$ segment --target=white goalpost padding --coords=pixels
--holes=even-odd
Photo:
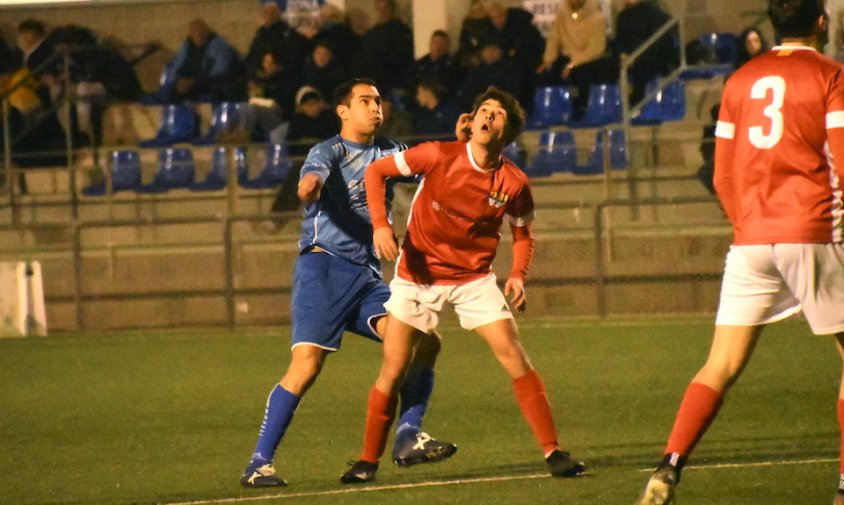
[[[42,274],[40,262],[0,262],[0,336],[47,336],[46,312],[44,298]]]

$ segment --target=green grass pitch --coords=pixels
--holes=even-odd
[[[349,334],[340,352],[329,358],[321,378],[304,400],[275,460],[279,471],[291,484],[286,490],[242,490],[237,480],[253,447],[268,392],[289,362],[289,329],[152,331],[0,340],[0,504],[221,503],[276,504],[526,504],[553,503],[601,505],[632,504],[649,473],[641,471],[657,462],[685,386],[707,355],[712,325],[710,319],[688,319],[567,322],[521,319],[523,341],[548,390],[562,442],[591,466],[589,475],[571,481],[546,478],[541,455],[513,400],[509,381],[484,344],[472,334],[449,325],[442,328],[445,338],[425,427],[433,436],[458,443],[459,451],[449,462],[399,469],[384,461],[375,484],[344,488],[337,479],[360,449],[366,397],[380,362],[380,346]],[[719,418],[699,446],[679,489],[680,504],[830,504],[837,480],[839,438],[835,402],[842,367],[831,338],[813,336],[800,320],[769,326],[748,369],[727,400]]]

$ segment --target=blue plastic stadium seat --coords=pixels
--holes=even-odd
[[[195,145],[210,145],[216,143],[220,135],[234,129],[238,124],[238,120],[243,104],[236,102],[221,102],[214,107],[209,130],[206,134],[190,141]]]
[[[227,186],[230,161],[230,149],[222,146],[216,148],[212,154],[211,167],[204,181],[192,184],[189,188],[192,191],[213,191],[222,189]],[[246,154],[246,149],[243,147],[238,147],[234,149],[234,157],[237,173],[237,181],[242,184],[248,177],[248,168]]]
[[[610,129],[606,131],[609,137],[609,164],[610,168],[615,170],[628,168],[628,162],[624,135],[624,131],[620,129]],[[605,130],[599,130],[596,136],[595,144],[591,152],[586,165],[577,167],[575,173],[579,175],[589,175],[600,174],[604,172],[604,134]]]
[[[159,88],[153,92],[142,94],[138,100],[141,104],[152,105],[164,104],[167,103],[169,93],[171,88],[175,81],[175,72],[172,64],[169,63],[164,66],[159,79]]]
[[[241,182],[242,187],[250,189],[256,189],[269,188],[280,185],[286,178],[291,167],[291,162],[289,158],[286,144],[269,144],[265,151],[265,165],[257,178]]]
[[[110,152],[107,163],[111,170],[112,184],[112,191],[115,192],[129,190],[133,190],[140,185],[141,177],[141,165],[139,153],[134,150],[117,150]],[[100,196],[106,194],[106,186],[104,182],[87,187],[82,190],[83,194],[87,196]]]
[[[523,166],[523,162],[518,144],[514,141],[505,146],[502,152],[507,158],[521,168]]]
[[[162,111],[161,125],[156,135],[153,139],[144,140],[138,144],[142,147],[164,147],[172,145],[176,143],[189,141],[197,136],[198,128],[198,123],[195,111],[187,104],[176,104],[164,105]]]
[[[159,165],[155,173],[153,181],[151,184],[139,186],[136,190],[139,193],[153,193],[164,192],[170,189],[177,188],[188,188],[194,183],[195,170],[192,152],[187,148],[166,148],[159,151]]]
[[[612,84],[595,84],[590,86],[585,114],[583,119],[571,124],[572,127],[597,127],[609,124],[622,122],[621,96],[618,84],[610,83]]]
[[[637,125],[650,124],[655,124],[667,121],[675,121],[684,119],[686,110],[685,105],[685,85],[683,81],[679,80],[673,80],[662,90],[657,92],[659,85],[659,81],[653,81],[648,84],[646,92],[647,95],[656,92],[656,94],[642,109],[639,115],[632,119],[632,123]]]
[[[541,134],[538,150],[532,162],[525,172],[531,177],[544,177],[556,172],[574,171],[576,165],[576,149],[574,137],[570,131],[546,131]]]
[[[719,33],[705,33],[699,36],[698,40],[703,46],[711,48],[717,62],[723,64],[735,64],[737,59],[738,43],[738,36],[730,32],[721,32]]]
[[[534,100],[534,109],[528,120],[527,126],[531,129],[539,129],[551,126],[567,124],[571,120],[572,106],[572,100],[570,90],[562,86],[547,86],[545,87],[537,87]]]
[[[698,66],[694,66],[686,70],[681,73],[681,78],[686,79],[709,79],[718,76],[726,76],[732,72],[737,59],[738,43],[738,38],[735,34],[728,32],[717,33],[712,32],[702,34],[696,39],[702,46],[709,49],[714,57],[714,62]]]

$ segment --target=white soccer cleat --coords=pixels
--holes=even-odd
[[[677,484],[678,476],[675,467],[668,465],[664,465],[657,469],[650,478],[644,490],[634,505],[665,505],[670,504],[674,496],[674,490]]]

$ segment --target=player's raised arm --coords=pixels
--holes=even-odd
[[[297,187],[297,195],[300,200],[306,203],[314,202],[320,198],[321,191],[323,184],[322,178],[316,173],[311,172],[304,175],[300,180]]]
[[[386,178],[395,177],[402,175],[394,159],[395,155],[374,162],[367,168],[365,176],[365,186],[367,201],[373,228],[373,243],[376,255],[380,259],[391,261],[395,260],[398,254],[398,247],[395,236],[387,215],[386,200]]]

